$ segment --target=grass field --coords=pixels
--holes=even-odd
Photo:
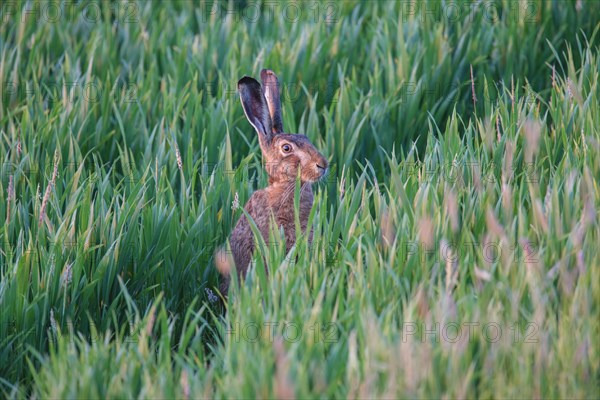
[[[441,1],[244,2],[197,3],[185,2],[2,2],[0,32],[0,398],[265,398],[598,398],[600,391],[600,234],[598,211],[600,204],[600,2],[590,1]],[[224,243],[242,212],[231,204],[243,205],[254,191],[268,185],[255,132],[245,118],[235,86],[243,75],[258,77],[262,67],[274,70],[281,80],[285,130],[305,134],[331,160],[332,173],[315,187],[315,205],[310,219],[315,241],[300,240],[289,255],[274,236],[262,245],[244,285],[233,289],[225,306],[220,302],[213,253]]]

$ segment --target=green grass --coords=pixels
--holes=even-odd
[[[93,398],[387,397],[592,398],[600,391],[600,232],[597,211],[600,205],[600,4],[592,1],[428,2],[415,9],[407,2],[290,3],[304,11],[297,19],[281,4],[257,16],[254,2],[218,3],[235,11],[227,15],[207,5],[178,2],[97,3],[95,10],[66,2],[58,21],[49,20],[43,1],[37,15],[23,16],[24,3],[13,3],[0,21],[0,222],[0,397]],[[271,271],[265,276],[261,254],[240,289],[233,289],[225,308],[216,300],[218,280],[212,259],[242,213],[231,206],[236,196],[243,205],[254,191],[267,185],[255,134],[245,118],[234,87],[242,75],[258,76],[262,67],[274,69],[282,82],[285,129],[305,134],[332,160],[333,173],[316,187],[312,246],[303,238],[287,256],[274,236],[262,251]]]

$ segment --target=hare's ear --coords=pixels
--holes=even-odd
[[[278,78],[272,70],[263,69],[261,72],[261,79],[265,97],[267,102],[272,123],[273,134],[283,133],[283,129],[281,107],[280,95]]]
[[[258,133],[260,148],[265,154],[273,136],[272,129],[272,124],[267,104],[260,84],[255,79],[245,76],[238,81],[238,89],[240,96],[243,109],[248,120]]]

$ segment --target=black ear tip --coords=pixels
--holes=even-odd
[[[238,82],[238,89],[243,86],[248,86],[246,85],[253,86],[258,85],[260,88],[260,84],[253,78],[248,76],[243,76]]]

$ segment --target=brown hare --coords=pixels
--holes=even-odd
[[[284,231],[287,251],[295,244],[296,236],[294,217],[294,193],[299,169],[301,183],[299,217],[302,233],[306,231],[309,216],[313,203],[312,183],[324,177],[328,170],[328,161],[304,135],[283,133],[279,84],[276,74],[269,70],[261,70],[262,87],[254,78],[245,76],[237,82],[243,109],[248,120],[257,132],[260,146],[269,180],[269,185],[264,189],[256,191],[247,202],[244,208],[254,221],[264,239],[268,244],[270,223],[273,217],[278,229],[282,227]],[[229,238],[233,260],[239,276],[244,277],[248,269],[254,251],[255,239],[248,220],[243,214],[239,219]],[[222,294],[226,295],[229,287],[230,279],[228,262],[224,260],[224,250],[219,250],[216,259],[217,267],[223,276],[221,287]]]

